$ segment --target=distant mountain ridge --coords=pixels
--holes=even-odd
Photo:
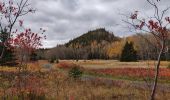
[[[121,38],[114,36],[114,34],[106,30],[104,29],[106,28],[101,28],[91,31],[88,32],[72,40],[71,39],[68,43],[64,44],[68,47],[72,45],[72,46],[78,44],[82,46],[82,47],[91,45],[91,43],[95,41],[98,44],[102,43],[103,41],[111,43],[111,42],[121,40],[119,39]]]

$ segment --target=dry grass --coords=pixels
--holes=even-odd
[[[45,92],[46,99],[49,100],[147,100],[149,97],[150,92],[149,92],[147,88],[146,89],[134,87],[131,82],[124,81],[122,82],[118,81],[114,81],[111,85],[106,82],[102,82],[106,80],[100,79],[100,80],[96,78],[92,80],[74,80],[69,77],[68,78],[67,71],[62,71],[58,69],[57,64],[52,64],[53,66],[52,70],[46,70],[42,67],[44,64],[48,64],[48,62],[46,61],[38,61],[40,62],[30,63],[28,66],[28,71],[33,74],[34,79],[39,81]],[[144,62],[121,63],[117,61],[111,60],[106,60],[108,61],[102,60],[95,60],[91,61],[89,60],[85,62],[83,61],[76,62],[76,61],[67,60],[59,61],[61,62],[67,62],[67,64],[71,64],[74,63],[82,66],[85,68],[92,68],[96,69],[101,68],[115,68],[119,67],[124,68],[126,65],[126,67],[131,66],[135,69],[140,63],[141,65],[140,66],[148,65]],[[157,100],[168,100],[170,97],[170,93],[166,91],[160,89],[157,93],[157,97],[156,95]],[[17,71],[16,67],[1,67],[0,71],[9,72],[15,72]],[[0,86],[0,91],[1,97],[4,92],[4,91],[8,90],[8,87],[4,88],[5,87]],[[169,62],[162,62],[162,66],[166,66]],[[0,82],[2,83],[6,82],[9,84],[8,80],[4,81]],[[34,84],[32,80],[27,84]],[[15,79],[11,81],[12,83],[16,80]],[[154,64],[152,60],[150,64]],[[3,80],[2,77],[0,77],[1,80]]]
[[[68,62],[77,64],[84,67],[84,68],[97,69],[113,68],[153,68],[155,66],[156,62],[157,61],[147,61],[131,62],[120,62],[116,60],[80,60],[77,62],[73,60],[62,60],[59,62]],[[166,68],[170,62],[166,61],[161,61],[161,68]]]
[[[59,73],[56,71],[52,71],[54,72],[50,72],[48,76],[50,76],[46,85],[45,85],[48,89],[48,91],[46,95],[51,99],[58,100],[64,100],[68,99],[75,100],[147,100],[149,97],[150,92],[149,92],[147,88],[146,89],[138,88],[132,86],[131,83],[126,82],[120,83],[119,81],[115,81],[114,83],[109,85],[102,82],[104,80],[99,80],[97,79],[89,81],[90,80],[86,81],[76,80],[76,81],[69,78],[68,78],[66,74]],[[170,95],[168,92],[162,91],[158,91],[157,94],[156,100],[168,100],[169,97],[170,99]]]

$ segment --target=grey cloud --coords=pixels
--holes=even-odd
[[[44,41],[44,47],[50,47],[55,46],[58,44],[64,43],[76,37],[81,35],[89,30],[91,30],[95,29],[99,27],[104,27],[108,30],[113,32],[115,34],[121,36],[125,36],[133,33],[127,32],[127,30],[126,29],[122,27],[122,19],[123,17],[119,14],[122,13],[129,13],[135,10],[138,10],[147,15],[149,15],[153,13],[152,7],[151,7],[147,4],[145,0],[30,0],[33,7],[37,9],[36,13],[24,17],[25,19],[26,27],[30,27],[34,30],[37,31],[40,27],[44,27],[48,29],[47,30],[46,34],[48,39]],[[160,7],[165,8],[170,4],[170,0],[164,0]]]
[[[68,0],[60,0],[61,4],[63,4],[64,7],[69,10],[77,10],[78,6],[78,0],[70,0],[72,1]]]

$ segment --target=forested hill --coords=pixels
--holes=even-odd
[[[72,45],[72,46],[77,44],[82,46],[82,47],[91,45],[92,42],[97,42],[97,44],[99,44],[103,42],[103,41],[111,43],[111,42],[116,41],[120,39],[119,37],[114,36],[114,34],[107,31],[103,28],[99,28],[101,29],[95,29],[97,30],[90,31],[86,33],[81,36],[74,39],[65,44],[67,47]]]

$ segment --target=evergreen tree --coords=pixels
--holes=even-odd
[[[3,48],[4,48],[4,54],[2,58],[1,60],[0,58],[0,65],[3,66],[16,66],[17,65],[16,58],[14,52],[14,48],[10,48],[10,50],[8,47],[3,47],[5,46],[4,45],[0,45],[0,52],[2,52]],[[6,41],[7,37],[6,34],[7,36],[6,31],[5,29],[5,31],[1,31],[0,35],[1,33],[0,42],[2,44]]]
[[[170,61],[170,42],[169,38],[166,42],[167,47],[168,46],[163,54],[162,53],[161,60],[164,61]]]
[[[121,54],[120,61],[121,61],[124,62],[122,61],[128,62],[133,61],[137,61],[137,54],[136,50],[135,50],[132,42],[126,42],[126,43],[123,49]]]
[[[30,60],[33,61],[37,61],[38,60],[37,53],[34,51],[33,50],[30,56]]]
[[[8,49],[5,47],[4,55],[0,61],[0,65],[3,66],[13,66],[17,65],[17,64],[14,52],[12,49]],[[0,51],[1,51],[3,47],[1,45],[0,47]]]

